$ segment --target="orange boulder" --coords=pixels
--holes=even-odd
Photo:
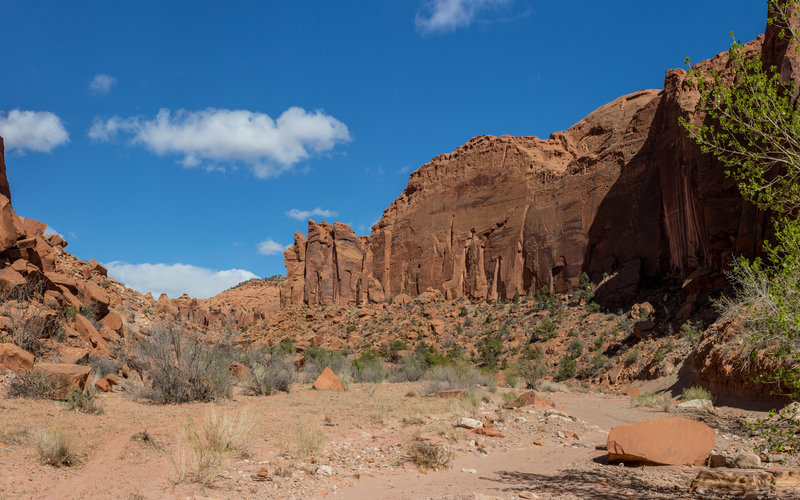
[[[34,356],[30,353],[20,348],[14,344],[8,343],[2,343],[0,346],[0,372],[8,370],[15,372],[31,369],[34,361]]]
[[[74,387],[84,388],[89,374],[91,370],[90,366],[62,363],[37,363],[34,368],[42,371],[57,383],[54,399],[65,399]]]
[[[327,366],[313,384],[313,388],[319,390],[331,390],[344,391],[344,388],[341,382],[334,372]]]
[[[671,417],[611,428],[607,441],[608,458],[609,462],[641,462],[662,465],[688,465],[701,466],[712,452],[715,442],[715,431],[707,425],[680,417]]]

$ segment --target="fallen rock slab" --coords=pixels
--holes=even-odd
[[[319,390],[329,390],[344,391],[344,388],[338,376],[327,366],[315,381],[312,388]]]
[[[7,371],[18,372],[31,369],[34,363],[34,355],[11,343],[2,343],[0,346],[0,372]]]
[[[56,382],[56,389],[54,395],[54,399],[66,399],[74,387],[84,388],[89,374],[91,370],[90,366],[79,365],[63,363],[38,363],[34,365],[34,369],[40,370]]]
[[[713,429],[704,424],[680,417],[671,417],[612,428],[607,439],[608,462],[640,462],[661,465],[686,465],[703,466],[713,450],[716,436]]]

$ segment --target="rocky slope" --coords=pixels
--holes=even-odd
[[[288,276],[280,294],[282,305],[346,305],[380,301],[403,292],[415,296],[430,288],[440,290],[445,298],[506,299],[545,287],[558,292],[574,286],[583,271],[601,285],[597,298],[607,304],[634,299],[641,279],[702,277],[686,295],[689,306],[721,281],[719,273],[734,254],[754,255],[765,233],[764,217],[742,199],[715,159],[703,154],[678,123],[679,116],[698,126],[708,118],[697,109],[700,94],[689,85],[684,70],[669,70],[663,91],[645,90],[622,97],[602,107],[566,131],[552,134],[547,141],[533,137],[478,136],[449,154],[440,155],[414,172],[405,191],[387,208],[369,236],[357,237],[348,225],[309,222],[307,238],[298,232],[294,245],[284,253]],[[766,34],[747,45],[748,52],[782,69],[784,79],[795,79],[798,58],[768,25]],[[725,73],[729,60],[727,52],[695,66],[704,73],[716,70]]]

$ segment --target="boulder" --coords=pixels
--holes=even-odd
[[[21,274],[11,267],[5,267],[2,269],[0,269],[0,291],[10,290],[17,286],[25,284],[25,279]]]
[[[710,469],[701,471],[691,484],[692,489],[701,490],[719,490],[735,492],[745,492],[769,490],[771,482],[773,478],[772,474],[765,471],[740,470]]]
[[[467,417],[463,417],[455,420],[451,424],[455,427],[459,427],[469,429],[478,429],[484,427],[483,423],[479,420],[472,418]]]
[[[56,382],[56,391],[54,397],[56,399],[65,399],[74,387],[84,388],[89,374],[91,370],[90,366],[63,363],[36,363],[33,368],[43,371],[48,376]]]
[[[319,390],[329,390],[344,391],[344,388],[340,380],[332,370],[327,366],[315,381],[312,388]]]
[[[34,363],[34,356],[28,352],[11,343],[0,343],[0,372],[9,370],[13,372],[18,372],[31,369]]]
[[[103,317],[108,313],[109,309],[110,298],[104,289],[92,281],[84,282],[79,286],[83,301],[97,307],[98,317]]]
[[[528,391],[519,396],[516,400],[511,402],[506,405],[506,408],[515,408],[529,406],[539,406],[543,407],[556,408],[552,403],[543,399],[536,394],[535,391]]]
[[[107,269],[101,264],[93,259],[90,259],[89,264],[91,270],[97,273],[102,276],[107,276]]]
[[[121,315],[115,311],[110,310],[106,316],[100,321],[102,325],[116,332],[121,334],[122,332],[123,323]]]
[[[611,428],[607,441],[608,462],[640,462],[661,465],[690,465],[699,466],[703,465],[713,450],[716,436],[713,429],[704,424],[680,417],[671,417]]]

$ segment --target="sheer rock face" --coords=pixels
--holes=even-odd
[[[358,238],[347,225],[309,222],[308,241],[297,234],[294,246],[286,251],[287,280],[281,293],[282,305],[328,305],[373,302],[405,292],[413,296],[432,288],[440,290],[446,298],[505,299],[542,288],[563,291],[576,285],[582,272],[588,272],[595,283],[605,279],[611,300],[632,298],[642,276],[685,278],[694,272],[713,272],[724,268],[732,256],[757,254],[766,226],[763,215],[743,201],[734,182],[726,178],[721,164],[702,152],[678,122],[679,116],[698,126],[709,118],[697,108],[700,97],[683,70],[667,71],[664,90],[645,90],[622,97],[602,107],[566,131],[552,134],[546,141],[535,137],[478,136],[449,154],[440,155],[411,174],[406,190],[387,208],[369,236]],[[747,52],[781,68],[787,79],[794,79],[800,66],[771,28],[766,34],[746,45]],[[714,69],[725,74],[730,60],[727,51],[695,67],[706,73]]]

